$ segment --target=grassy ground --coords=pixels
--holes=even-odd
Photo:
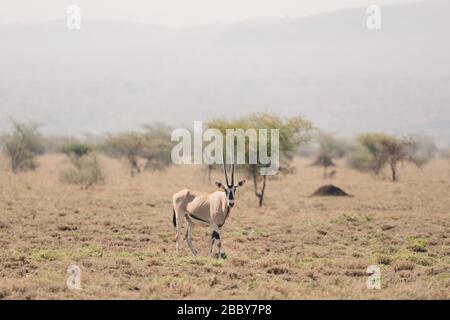
[[[4,158],[0,163],[0,298],[12,299],[75,298],[135,298],[155,299],[178,298],[206,299],[225,298],[311,299],[320,298],[356,298],[383,299],[450,298],[450,162],[438,159],[421,170],[406,165],[400,168],[400,183],[391,183],[387,176],[375,177],[338,166],[336,179],[323,181],[321,168],[308,167],[309,160],[299,159],[295,161],[296,173],[283,179],[269,181],[265,207],[259,210],[250,182],[238,191],[236,205],[223,229],[222,237],[226,260],[205,258],[210,231],[202,228],[194,230],[194,243],[203,257],[192,258],[184,241],[182,255],[176,256],[172,221],[171,194],[185,187],[206,191],[216,190],[206,179],[206,172],[198,166],[174,167],[162,173],[145,173],[133,179],[127,176],[128,170],[122,162],[105,158],[100,159],[106,178],[104,184],[88,190],[59,183],[59,172],[70,164],[61,156],[46,156],[39,159],[41,166],[37,171],[14,176],[8,172]],[[337,184],[355,198],[326,198],[308,197],[316,188],[325,183]],[[373,263],[379,265],[382,272],[382,290],[366,289],[366,268]],[[80,266],[82,273],[82,290],[66,289],[67,268],[71,263]],[[213,178],[222,178],[218,172]]]

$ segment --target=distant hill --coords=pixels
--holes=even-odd
[[[39,121],[46,132],[72,134],[87,132],[97,133],[133,129],[146,122],[158,120],[177,126],[183,125],[192,126],[192,121],[224,116],[233,117],[255,111],[271,111],[284,115],[305,115],[320,128],[343,135],[349,135],[368,130],[396,133],[425,133],[450,145],[450,20],[450,0],[382,7],[382,30],[377,32],[366,30],[366,8],[345,10],[299,19],[270,19],[198,28],[172,29],[118,22],[83,21],[81,31],[67,31],[64,20],[26,26],[0,25],[0,131],[7,129],[9,117]]]

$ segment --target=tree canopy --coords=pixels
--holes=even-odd
[[[288,173],[292,171],[290,164],[291,161],[298,151],[299,146],[310,141],[311,137],[310,133],[312,126],[310,122],[300,117],[296,117],[285,119],[273,114],[263,113],[253,114],[233,120],[213,120],[208,123],[208,127],[217,129],[226,137],[226,129],[241,129],[245,131],[249,129],[253,129],[257,130],[266,129],[267,131],[266,143],[264,143],[268,157],[272,157],[272,145],[270,129],[279,129],[279,171],[283,173]],[[267,175],[261,174],[261,168],[267,168],[272,164],[263,163],[259,157],[255,163],[250,163],[250,153],[255,151],[259,155],[260,141],[260,137],[258,134],[256,138],[257,141],[256,145],[257,150],[251,150],[250,139],[246,136],[245,143],[245,163],[237,166],[244,173],[253,180],[255,194],[259,200],[259,206],[262,206],[266,189]],[[234,147],[237,148],[237,139],[233,143]],[[257,185],[262,182],[260,187]]]

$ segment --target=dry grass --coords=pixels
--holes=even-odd
[[[214,191],[214,186],[207,183],[205,171],[196,166],[172,168],[163,173],[145,173],[131,180],[127,168],[121,162],[105,158],[99,159],[105,174],[105,183],[87,190],[59,182],[59,172],[69,165],[63,156],[46,156],[40,159],[39,170],[15,176],[6,172],[6,165],[2,159],[0,181],[0,298],[12,299],[75,298],[182,298],[203,299],[226,298],[311,299],[316,298],[423,299],[450,298],[450,164],[442,160],[435,161],[419,171],[409,165],[400,169],[401,181],[394,184],[386,177],[376,178],[341,167],[337,167],[337,178],[331,181],[323,181],[321,169],[308,167],[309,161],[300,159],[295,162],[297,172],[287,178],[269,182],[266,206],[258,210],[250,183],[237,195],[237,204],[223,230],[223,244],[227,258],[221,260],[190,256],[186,244],[181,256],[174,255],[174,232],[172,224],[171,195],[183,187]],[[333,183],[356,197],[352,198],[332,198],[308,197],[312,192],[324,183]],[[76,291],[66,289],[66,269],[69,264],[78,264],[82,271],[82,290]],[[382,290],[366,289],[366,270],[369,264],[378,264],[382,271]],[[204,256],[210,230],[195,229],[194,243]]]

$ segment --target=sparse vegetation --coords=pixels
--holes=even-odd
[[[170,224],[170,197],[174,190],[187,185],[201,191],[206,187],[193,167],[169,167],[171,146],[168,128],[158,124],[147,125],[141,133],[126,133],[108,137],[102,145],[66,138],[51,144],[70,159],[70,168],[61,154],[48,154],[40,157],[41,169],[19,182],[0,176],[0,198],[2,248],[0,252],[0,272],[7,281],[0,282],[0,298],[71,298],[74,294],[64,289],[66,267],[75,260],[86,272],[80,297],[115,298],[205,298],[294,298],[301,297],[324,298],[323,288],[327,287],[327,298],[373,298],[373,294],[380,298],[448,298],[448,266],[446,211],[450,204],[446,199],[447,181],[441,178],[448,173],[447,159],[433,160],[433,147],[426,141],[416,142],[416,138],[399,139],[383,135],[366,135],[361,137],[350,156],[365,160],[356,164],[359,169],[378,172],[387,166],[396,179],[398,162],[405,162],[404,170],[409,173],[400,184],[388,184],[376,180],[369,183],[353,170],[340,166],[340,174],[335,182],[356,197],[346,199],[308,197],[321,182],[309,167],[309,160],[294,159],[299,145],[310,140],[310,124],[300,118],[284,120],[274,115],[260,115],[209,124],[224,131],[228,126],[235,128],[280,128],[281,172],[292,174],[284,179],[270,179],[277,196],[271,198],[269,205],[254,211],[254,193],[262,206],[267,185],[266,177],[258,175],[262,164],[238,166],[237,170],[249,176],[254,182],[254,192],[241,191],[237,198],[236,219],[231,218],[224,231],[225,244],[222,259],[210,259],[204,256],[192,257],[187,254],[178,257],[174,253],[173,230]],[[5,143],[15,141],[9,146],[27,146],[24,158],[35,162],[36,155],[43,153],[42,138],[33,125],[19,125],[15,132],[3,138],[5,155],[9,158]],[[140,171],[139,161],[145,161],[141,169],[164,170],[168,179],[159,180],[157,184],[145,179],[135,179],[131,186],[123,181],[128,179],[116,160],[95,153],[99,149],[116,158],[126,158],[134,175]],[[365,271],[369,263],[379,265],[383,271],[383,288],[390,288],[376,293],[365,290]],[[103,171],[115,178],[96,192],[76,192],[50,178],[55,170],[59,170],[61,182],[89,187],[104,180]],[[340,165],[342,153],[329,136],[320,148],[317,159],[323,155]],[[33,238],[33,245],[14,246],[18,236]],[[413,174],[410,163],[422,167],[420,179]],[[195,279],[184,276],[199,268],[203,269]],[[206,241],[198,241],[199,251],[206,252]],[[26,197],[39,200],[31,209]],[[211,237],[206,231],[201,237]],[[28,282],[21,282],[25,274]],[[147,276],[150,267],[153,276]],[[16,171],[23,170],[19,164]]]
[[[65,299],[69,298],[130,299],[212,299],[216,298],[255,299],[274,298],[399,299],[450,298],[448,290],[448,209],[450,205],[447,195],[448,181],[441,178],[448,173],[447,159],[433,160],[418,173],[410,163],[405,163],[404,171],[409,173],[399,184],[389,184],[379,180],[368,180],[353,170],[342,166],[336,183],[356,196],[350,199],[308,197],[323,181],[310,166],[310,159],[293,159],[290,165],[296,168],[291,175],[270,181],[277,194],[262,208],[255,210],[253,190],[243,189],[237,196],[233,214],[223,229],[223,248],[228,259],[210,259],[206,257],[209,230],[197,229],[199,257],[191,257],[187,245],[183,241],[181,257],[175,254],[170,197],[173,192],[187,185],[196,190],[205,190],[205,181],[198,178],[198,166],[175,166],[167,168],[164,174],[167,180],[136,179],[129,183],[129,175],[116,159],[99,156],[105,176],[112,177],[102,188],[77,193],[72,187],[55,181],[54,175],[67,167],[66,156],[50,154],[40,157],[41,168],[25,179],[12,179],[6,175],[0,175],[0,236],[2,243],[0,250],[0,291],[4,299]],[[65,289],[67,266],[75,263],[82,269],[82,291],[76,292]],[[383,290],[366,289],[366,268],[375,263],[382,269]]]

